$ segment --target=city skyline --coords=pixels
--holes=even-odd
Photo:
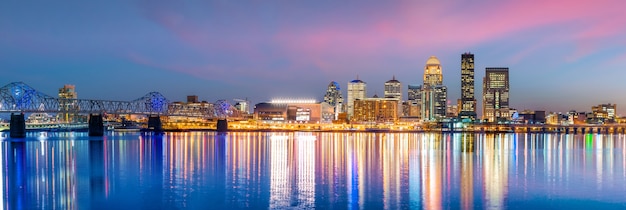
[[[337,81],[344,91],[357,74],[368,86],[368,95],[383,95],[384,82],[394,75],[403,85],[403,98],[407,98],[406,91],[408,85],[422,84],[423,65],[431,55],[440,59],[450,102],[454,104],[461,95],[459,54],[470,52],[475,55],[475,83],[481,84],[486,67],[501,66],[510,68],[511,108],[562,112],[570,110],[589,111],[591,106],[605,103],[626,104],[626,99],[621,93],[626,87],[621,81],[626,64],[626,28],[626,15],[621,13],[622,1],[587,2],[581,1],[558,1],[431,3],[415,2],[391,3],[321,1],[313,3],[283,2],[242,4],[222,2],[210,2],[198,4],[182,3],[108,1],[104,3],[72,3],[70,7],[53,3],[8,3],[0,9],[0,64],[2,84],[22,81],[51,96],[64,84],[74,84],[81,98],[96,99],[132,100],[152,91],[160,92],[173,101],[183,101],[187,95],[198,95],[202,100],[213,101],[221,99],[248,98],[255,103],[279,97],[314,98],[321,101],[329,81]],[[482,96],[481,88],[476,88],[475,96]],[[625,113],[618,108],[618,115]]]

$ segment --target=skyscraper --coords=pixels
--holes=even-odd
[[[422,87],[422,91],[421,98],[422,96],[421,113],[422,119],[425,121],[433,121],[443,119],[446,115],[447,89],[443,84],[442,68],[439,60],[435,56],[431,56],[427,61],[424,70],[424,83]]]
[[[486,73],[483,79],[483,119],[489,122],[495,122],[507,120],[510,120],[509,105],[509,69],[500,67],[498,68],[486,68]]]
[[[366,98],[366,83],[358,79],[358,76],[357,79],[353,80],[348,83],[347,98],[348,96],[347,106],[348,118],[352,117],[354,113],[354,101],[357,99],[361,99]]]
[[[461,118],[465,118],[474,120],[476,117],[476,102],[474,94],[475,87],[474,84],[474,54],[468,53],[461,54],[461,97],[458,109],[460,110],[459,117]]]
[[[384,87],[384,98],[389,98],[396,99],[398,103],[397,107],[402,107],[401,106],[402,101],[402,97],[401,82],[395,79],[395,76],[393,76],[392,79],[385,82]],[[397,108],[398,114],[399,117],[402,113],[402,109],[398,108]]]
[[[408,85],[408,97],[407,101],[404,115],[410,117],[420,117],[421,115],[422,93],[422,86],[420,85]]]
[[[60,99],[59,104],[60,111],[58,116],[59,120],[66,122],[71,122],[75,121],[76,113],[78,110],[78,104],[73,99],[77,99],[77,93],[75,90],[75,86],[67,84],[60,88],[58,95]]]
[[[340,113],[344,112],[343,105],[343,98],[341,92],[341,90],[338,83],[334,81],[332,81],[328,86],[326,93],[324,96],[324,101],[334,108],[335,120],[337,116]]]
[[[400,102],[402,99],[401,82],[400,82],[394,78],[396,77],[394,75],[392,79],[385,82],[384,87],[384,97],[387,98],[391,98],[398,99]]]

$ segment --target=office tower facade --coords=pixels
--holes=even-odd
[[[483,79],[483,120],[490,122],[499,122],[512,119],[509,112],[509,69],[507,68],[497,67],[499,68],[486,68],[485,76]]]
[[[354,105],[354,116],[352,117],[352,121],[366,123],[385,123],[396,122],[398,118],[398,100],[393,98],[363,98],[355,100]]]
[[[353,80],[348,83],[347,96],[348,94],[347,108],[348,118],[352,117],[354,113],[354,101],[357,99],[361,99],[366,98],[366,83],[358,79],[358,76],[357,79]]]
[[[344,101],[339,84],[337,82],[333,81],[328,85],[326,92],[324,96],[324,102],[328,103],[329,105],[333,107],[334,111],[335,119],[337,119],[337,115],[344,112]]]
[[[616,114],[616,104],[612,104],[608,103],[610,104],[600,104],[596,106],[592,106],[592,112],[594,116],[594,119],[599,123],[615,122]]]
[[[392,79],[385,82],[384,87],[384,98],[392,98],[396,99],[400,101],[402,100],[402,93],[401,82],[400,82],[394,78],[396,77],[394,75]]]
[[[396,106],[401,108],[402,102],[402,89],[401,87],[402,85],[400,81],[396,80],[395,76],[393,76],[392,79],[385,82],[384,87],[384,98],[389,98],[397,100],[398,105]],[[397,109],[398,113],[398,116],[402,115],[402,109],[398,108]]]
[[[461,55],[461,98],[458,104],[459,118],[465,119],[469,119],[473,120],[477,118],[476,111],[476,102],[474,92],[475,92],[474,67],[474,54],[469,53],[465,53]]]
[[[420,85],[408,85],[408,97],[404,113],[404,116],[411,117],[419,117],[422,115],[420,114],[422,99],[422,86]]]
[[[422,87],[421,94],[422,101],[421,102],[421,113],[422,120],[427,121],[434,121],[439,120],[446,117],[446,113],[447,91],[447,87],[443,86],[443,82],[442,69],[440,61],[435,56],[431,56],[427,61],[424,70],[424,83]]]
[[[77,93],[74,85],[67,84],[60,88],[59,91],[58,96],[60,100],[59,103],[60,112],[59,113],[58,119],[64,122],[74,122],[78,111],[78,105],[76,101],[70,99],[77,99]]]

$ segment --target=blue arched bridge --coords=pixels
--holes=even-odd
[[[20,128],[13,128],[19,124],[24,124],[24,117],[23,113],[63,113],[68,112],[75,113],[90,114],[90,134],[91,132],[92,123],[98,124],[102,124],[102,114],[142,114],[152,116],[179,116],[200,117],[208,119],[221,119],[237,117],[241,116],[236,108],[223,100],[204,106],[199,106],[195,104],[177,103],[172,103],[160,93],[156,92],[151,92],[137,99],[130,101],[118,101],[83,99],[69,99],[52,97],[36,90],[23,82],[13,82],[0,88],[0,113],[12,113],[11,123],[10,127],[12,136],[22,136],[20,135],[13,135],[15,130],[20,131]],[[151,117],[148,123],[157,123],[160,128],[160,120],[155,122],[156,118]],[[95,120],[100,122],[92,122],[92,118],[99,118]],[[21,113],[17,115],[13,115],[13,113]]]

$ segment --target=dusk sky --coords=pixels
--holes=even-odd
[[[476,64],[476,93],[480,103],[485,67],[510,67],[511,107],[519,110],[590,111],[592,104],[617,103],[618,115],[626,115],[626,4],[624,0],[605,1],[392,1],[296,1],[292,0],[254,1],[109,1],[41,1],[37,2],[7,1],[0,6],[0,86],[13,82],[22,81],[47,94],[56,96],[58,89],[65,84],[75,84],[80,99],[134,100],[153,90],[160,92],[172,101],[185,100],[185,95],[198,95],[201,100],[214,101],[221,99],[247,98],[256,103],[279,97],[315,98],[321,100],[329,83],[337,80],[345,94],[347,83],[358,76],[368,84],[367,95],[383,95],[383,83],[394,76],[403,83],[404,99],[407,84],[422,84],[425,61],[433,54],[441,60],[444,75],[443,82],[448,88],[448,98],[455,104],[460,95],[460,59],[463,52],[475,53]]]

